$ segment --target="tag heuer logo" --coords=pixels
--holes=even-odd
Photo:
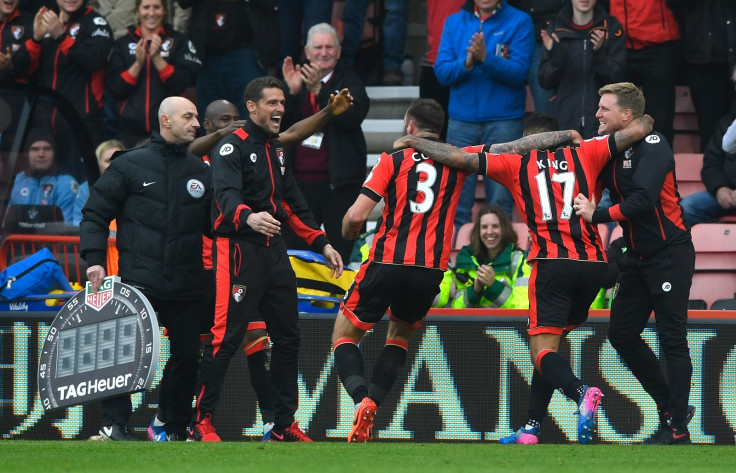
[[[99,311],[113,298],[113,287],[112,280],[105,280],[103,284],[96,293],[91,293],[91,283],[87,282],[85,292],[85,304],[91,307],[97,311]]]
[[[246,291],[246,286],[238,285],[233,285],[232,290],[232,296],[234,300],[238,303],[242,301],[245,295]]]

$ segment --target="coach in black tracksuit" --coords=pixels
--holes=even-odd
[[[284,157],[284,147],[277,138],[285,101],[282,82],[269,76],[252,80],[245,90],[245,101],[250,115],[244,126],[220,141],[211,157],[217,211],[213,213],[216,242],[213,256],[216,278],[216,295],[215,324],[212,329],[212,339],[205,348],[197,379],[195,411],[192,438],[199,441],[220,441],[210,421],[218,402],[230,359],[240,346],[251,315],[258,311],[265,322],[273,344],[270,370],[276,401],[276,418],[270,441],[310,441],[293,419],[298,405],[298,353],[300,341],[295,275],[288,258],[286,245],[279,231],[287,224],[310,245],[313,250],[323,254],[328,265],[339,275],[342,270],[342,261],[339,254],[329,243],[324,232],[319,230],[297,185],[290,165]]]
[[[620,271],[615,287],[610,317],[609,340],[647,392],[653,397],[659,411],[661,429],[646,443],[661,444],[690,443],[687,421],[692,365],[687,342],[687,307],[694,268],[695,254],[690,233],[686,227],[676,188],[673,153],[664,136],[655,132],[609,161],[599,177],[609,190],[613,204],[610,208],[594,210],[591,223],[618,222],[623,229],[626,251],[618,262]],[[636,117],[644,112],[644,97],[632,83],[606,85],[600,90],[601,100],[597,117],[601,123],[599,134],[610,133],[625,127],[619,117],[631,113]],[[653,310],[661,349],[668,366],[668,377],[664,376],[659,360],[641,335]],[[627,97],[637,96],[639,101],[627,102]],[[584,203],[578,196],[575,200],[576,207]]]
[[[212,180],[209,167],[198,158],[187,151],[187,146],[194,138],[198,125],[195,106],[188,100],[181,97],[169,97],[161,103],[161,134],[154,132],[149,143],[142,147],[116,154],[110,166],[90,190],[90,196],[82,212],[80,254],[88,263],[87,276],[94,287],[103,277],[110,221],[117,218],[117,246],[119,253],[119,274],[123,282],[134,286],[146,295],[157,313],[159,322],[167,329],[171,351],[160,385],[158,420],[165,422],[166,439],[184,441],[191,416],[191,405],[196,377],[199,348],[199,300],[204,297],[201,282],[203,277],[202,244],[203,233],[209,233],[212,192]],[[131,413],[130,397],[126,395],[104,401],[101,436],[114,440],[130,440],[126,426]]]

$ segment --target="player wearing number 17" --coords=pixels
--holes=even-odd
[[[411,136],[397,140],[394,146],[410,146],[437,162],[482,174],[494,179],[509,189],[532,235],[532,244],[528,259],[532,267],[529,283],[529,348],[534,371],[531,385],[529,418],[526,425],[507,438],[501,439],[502,443],[537,443],[540,423],[545,413],[554,388],[560,389],[566,396],[577,403],[580,413],[578,436],[580,443],[588,443],[592,437],[596,413],[602,394],[599,388],[585,385],[572,371],[568,362],[558,353],[561,340],[570,331],[587,320],[588,309],[596,296],[606,271],[605,256],[597,228],[574,214],[573,199],[579,193],[593,197],[598,176],[607,162],[620,151],[643,138],[652,131],[652,118],[645,115],[635,119],[625,128],[613,134],[582,142],[576,131],[559,131],[560,137],[579,142],[578,146],[545,151],[549,144],[542,140],[548,133],[528,136],[527,140],[539,137],[539,148],[525,154],[514,154],[529,151],[516,146],[484,146],[482,152],[474,154],[451,146]]]

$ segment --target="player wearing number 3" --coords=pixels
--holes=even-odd
[[[592,436],[596,412],[602,396],[600,389],[586,385],[574,375],[568,362],[558,353],[561,340],[569,331],[583,323],[587,318],[588,309],[599,291],[606,269],[605,256],[597,228],[574,214],[573,198],[580,193],[593,198],[598,175],[611,158],[652,131],[652,117],[642,116],[634,120],[624,129],[614,134],[579,142],[579,146],[561,148],[554,151],[541,151],[554,145],[543,140],[549,133],[529,136],[524,139],[538,139],[537,145],[530,148],[513,144],[486,146],[478,153],[460,150],[450,145],[411,136],[400,139],[394,144],[409,146],[438,162],[491,177],[509,189],[532,235],[532,244],[528,259],[532,267],[529,283],[529,343],[531,359],[534,368],[530,396],[530,412],[540,412],[536,419],[530,417],[526,425],[508,437],[501,439],[502,443],[537,443],[540,423],[555,387],[577,403],[580,411],[578,438],[581,443],[588,443]],[[576,131],[557,132],[561,142],[567,140],[577,142],[581,139]]]

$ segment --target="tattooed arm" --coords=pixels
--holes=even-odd
[[[406,147],[411,147],[434,160],[445,165],[478,173],[478,157],[476,153],[469,153],[449,144],[426,140],[412,135],[408,135],[393,142],[395,148]],[[507,153],[524,154],[536,149],[550,149],[567,142],[579,142],[582,136],[576,131],[570,130],[547,132],[527,136],[508,143],[493,144],[489,148],[489,152],[494,154]]]
[[[580,134],[574,130],[563,130],[561,131],[547,132],[530,135],[514,141],[506,143],[500,143],[491,145],[489,149],[490,153],[498,154],[503,153],[525,154],[537,149],[545,150],[554,148],[568,142],[579,142],[581,138]]]
[[[427,140],[423,138],[412,135],[407,135],[394,141],[394,148],[410,147],[435,161],[451,167],[469,170],[467,171],[478,172],[478,157],[476,153],[467,153],[452,145],[435,141]]]
[[[644,138],[652,132],[653,128],[653,118],[646,114],[631,121],[625,128],[614,133],[614,138],[618,152],[622,151]]]

